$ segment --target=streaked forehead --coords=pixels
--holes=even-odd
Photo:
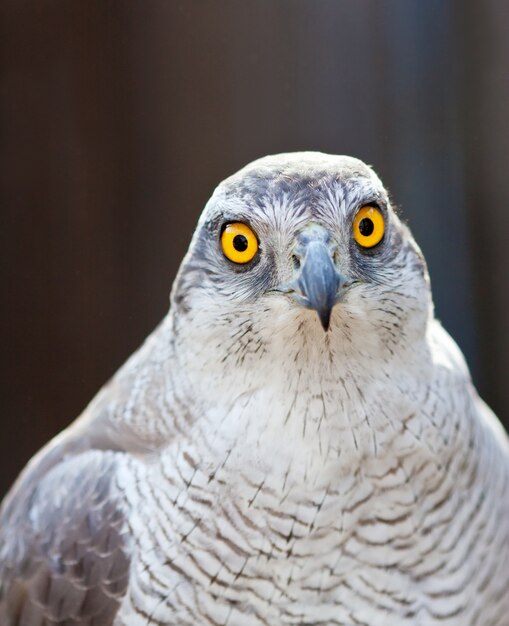
[[[264,212],[275,204],[293,208],[294,217],[301,213],[322,215],[347,208],[360,202],[386,200],[386,193],[381,182],[373,170],[360,160],[347,156],[330,155],[316,152],[301,152],[268,156],[251,163],[221,183],[216,192],[226,204],[230,203],[234,204],[241,203],[252,208],[256,208]]]

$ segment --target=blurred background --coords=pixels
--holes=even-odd
[[[354,155],[372,164],[390,189],[428,259],[438,316],[466,354],[480,393],[508,425],[509,387],[505,379],[509,363],[507,256],[509,209],[505,206],[509,170],[509,4],[503,0],[251,0],[44,0],[2,0],[0,11],[0,143],[1,363],[0,498],[31,455],[54,434],[67,425],[166,313],[170,286],[201,209],[217,183],[247,162],[268,153],[308,149]]]

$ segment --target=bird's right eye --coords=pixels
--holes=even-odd
[[[258,240],[255,233],[250,227],[243,223],[237,222],[228,224],[224,228],[221,237],[221,244],[224,255],[231,261],[238,264],[245,264],[252,260],[258,251]]]

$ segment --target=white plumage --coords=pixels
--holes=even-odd
[[[411,235],[392,210],[386,192],[375,173],[357,159],[302,152],[260,159],[220,185],[206,206],[175,283],[169,315],[74,424],[52,442],[31,462],[4,502],[0,515],[0,624],[7,626],[74,624],[138,626],[148,624],[250,626],[292,624],[358,626],[509,626],[509,458],[506,434],[476,394],[460,351],[434,317],[425,262]],[[251,262],[236,264],[226,258],[220,245],[225,223],[249,224],[260,248]],[[373,206],[383,216],[385,231],[380,242],[364,250],[353,235],[355,217],[363,206]],[[329,331],[322,298],[332,283],[335,291]]]

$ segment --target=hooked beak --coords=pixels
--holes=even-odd
[[[300,271],[296,279],[289,284],[282,290],[306,308],[313,309],[317,312],[322,326],[326,332],[329,328],[332,309],[339,299],[347,280],[338,271],[333,262],[330,248],[323,240],[311,240],[306,242],[302,252],[298,257],[302,258]]]

